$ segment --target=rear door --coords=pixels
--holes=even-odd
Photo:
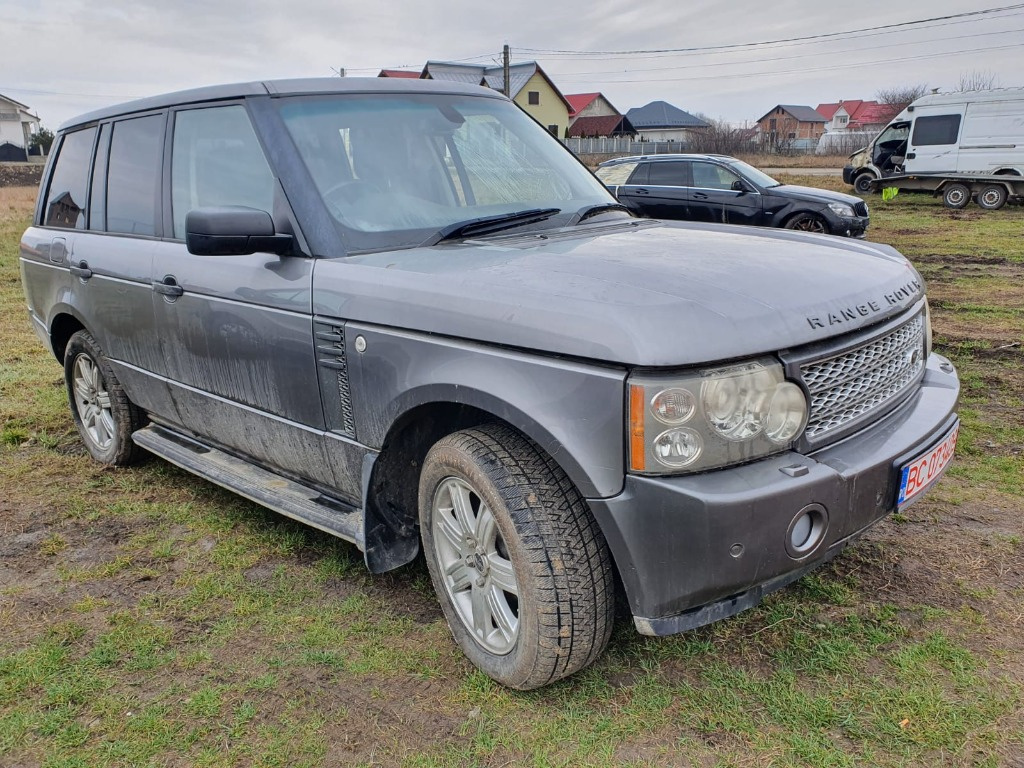
[[[690,184],[689,165],[686,161],[652,161],[647,164],[647,174],[646,184],[637,187],[637,193],[643,195],[648,213],[646,215],[656,218],[676,220],[691,220],[692,216],[688,208],[688,188]]]
[[[924,107],[916,109],[904,166],[907,173],[943,173],[956,172],[959,152],[959,140],[963,119],[963,106],[956,107]]]
[[[162,151],[166,116],[162,111],[104,123],[94,130],[97,138],[91,166],[88,203],[79,215],[79,223],[85,226],[67,238],[67,259],[70,269],[72,299],[86,326],[99,343],[132,401],[151,414],[165,415],[173,409],[162,377],[166,372],[153,319],[150,278],[153,255],[160,246],[159,206]],[[48,222],[68,220],[69,196],[60,203],[61,190],[50,190],[54,201],[45,215]]]
[[[689,192],[689,204],[690,215],[693,220],[717,223],[755,225],[761,223],[762,200],[761,195],[751,189],[736,173],[722,165],[707,161],[692,161],[691,168],[693,182]]]

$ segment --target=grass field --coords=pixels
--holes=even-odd
[[[1024,209],[947,211],[931,199],[901,195],[888,205],[873,197],[871,239],[894,244],[910,257],[929,281],[937,348],[955,360],[963,380],[963,427],[956,466],[927,498],[878,526],[838,560],[734,619],[674,637],[647,640],[621,621],[605,658],[570,680],[527,695],[502,689],[474,670],[453,645],[421,562],[380,578],[368,575],[355,548],[277,516],[155,459],[127,470],[102,469],[87,457],[73,429],[58,367],[28,327],[17,267],[17,239],[29,221],[34,189],[0,189],[0,764],[60,766],[221,765],[548,766],[662,765],[685,766],[1020,766],[1024,748],[1024,353]],[[837,180],[794,177],[789,181],[842,188]]]

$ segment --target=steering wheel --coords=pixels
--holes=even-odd
[[[359,199],[371,194],[380,193],[380,188],[374,182],[352,179],[354,180],[346,180],[331,186],[322,193],[322,197],[329,207],[343,217],[348,207],[355,204]]]

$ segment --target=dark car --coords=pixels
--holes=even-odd
[[[601,164],[595,172],[624,205],[639,215],[652,218],[777,227],[850,237],[864,237],[869,223],[867,204],[855,196],[815,188],[783,184],[743,161],[724,155],[675,154],[618,158]]]
[[[216,86],[149,98],[76,117],[57,132],[33,221],[19,247],[29,321],[64,370],[71,414],[92,457],[109,466],[127,465],[144,449],[258,503],[355,544],[375,574],[411,563],[421,550],[452,634],[471,661],[493,679],[522,690],[545,685],[593,663],[610,640],[618,593],[644,635],[669,635],[733,615],[833,557],[869,527],[921,497],[950,462],[957,435],[958,378],[950,361],[933,352],[923,278],[890,246],[772,230],[638,219],[628,214],[575,156],[506,97],[492,90],[445,81],[335,78]]]

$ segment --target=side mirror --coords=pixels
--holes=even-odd
[[[245,255],[261,252],[290,256],[294,251],[294,238],[287,234],[276,234],[272,217],[268,212],[243,206],[219,206],[193,209],[186,214],[186,244],[189,252],[196,255]]]
[[[732,183],[731,188],[733,191],[737,191],[743,193],[749,192],[750,190],[749,186],[741,179],[737,179]]]

